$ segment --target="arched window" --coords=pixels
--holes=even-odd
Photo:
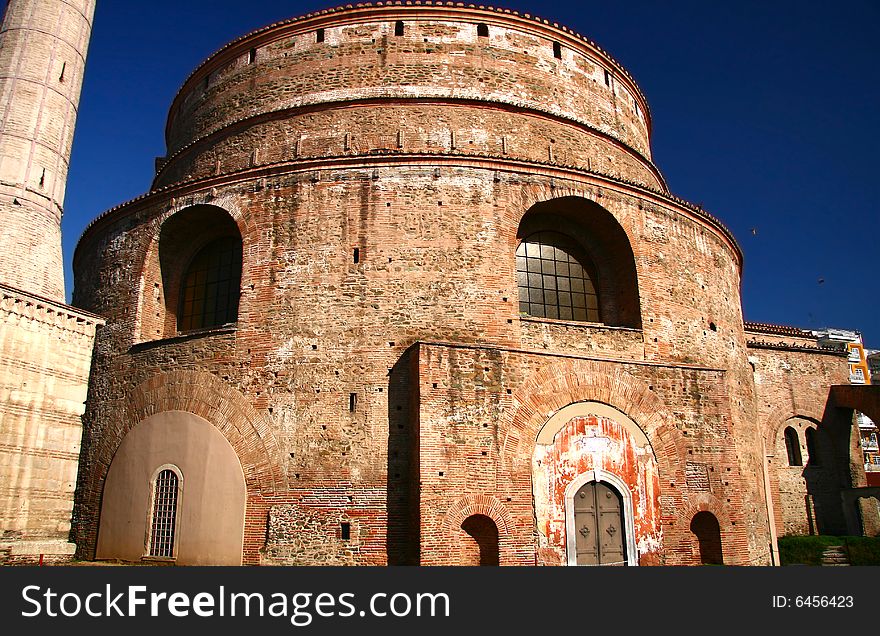
[[[197,253],[190,263],[182,282],[177,325],[179,331],[185,331],[223,325],[237,320],[241,272],[241,243],[236,237],[225,237],[213,241]]]
[[[795,429],[791,427],[787,427],[784,432],[785,442],[789,466],[802,466],[802,459],[800,449],[799,437]]]
[[[806,445],[808,454],[808,463],[812,465],[820,465],[820,460],[817,448],[817,433],[815,428],[807,428],[805,432]]]
[[[463,521],[461,527],[472,541],[468,545],[463,547],[462,561],[461,565],[499,566],[499,533],[496,525],[490,517],[480,514],[474,514]]]
[[[714,565],[723,565],[723,557],[720,526],[716,518],[711,512],[701,511],[694,516],[690,525],[691,532],[696,536],[699,546],[701,564]]]
[[[595,274],[592,265],[580,245],[572,238],[564,234],[551,231],[541,231],[532,234],[522,240],[516,252],[517,277],[520,313],[533,316],[568,320],[600,322],[599,301],[594,282]]]
[[[163,558],[173,558],[174,554],[179,491],[179,478],[175,471],[169,468],[160,471],[156,476],[154,484],[150,527],[149,556]]]

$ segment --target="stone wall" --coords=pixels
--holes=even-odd
[[[95,329],[104,322],[94,315],[4,286],[0,287],[0,447],[0,561],[14,563],[57,562],[71,559],[76,546],[68,541],[82,433],[81,416],[84,410]]]

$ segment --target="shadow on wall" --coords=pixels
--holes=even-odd
[[[807,440],[808,456],[802,475],[806,485],[807,496],[805,500],[806,513],[810,522],[810,532],[821,535],[848,535],[846,515],[843,509],[842,492],[854,486],[851,465],[851,453],[853,429],[853,410],[837,408],[826,408],[822,421]]]
[[[388,441],[386,502],[387,506],[386,542],[388,565],[419,565],[420,528],[418,499],[419,469],[418,403],[416,371],[413,367],[416,360],[415,348],[409,348],[388,372]]]

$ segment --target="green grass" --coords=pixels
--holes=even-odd
[[[823,551],[828,546],[839,545],[844,547],[848,552],[851,565],[880,565],[880,537],[871,537],[815,535],[813,536],[797,536],[779,537],[778,542],[780,553],[780,560],[782,565],[820,565]]]

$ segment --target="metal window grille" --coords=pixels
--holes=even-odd
[[[176,525],[176,516],[178,500],[178,476],[171,470],[167,469],[160,472],[156,479],[154,495],[151,527],[150,556],[170,558],[174,556],[174,544]]]
[[[180,309],[178,319],[178,330],[183,331],[222,325],[237,320],[241,272],[241,244],[237,238],[223,238],[211,243],[200,251],[192,261],[184,277],[181,293]]]
[[[579,245],[571,237],[555,232],[538,232],[521,241],[516,253],[517,276],[520,312],[532,316],[567,320],[600,322],[598,298],[593,281],[588,270],[587,259]]]

